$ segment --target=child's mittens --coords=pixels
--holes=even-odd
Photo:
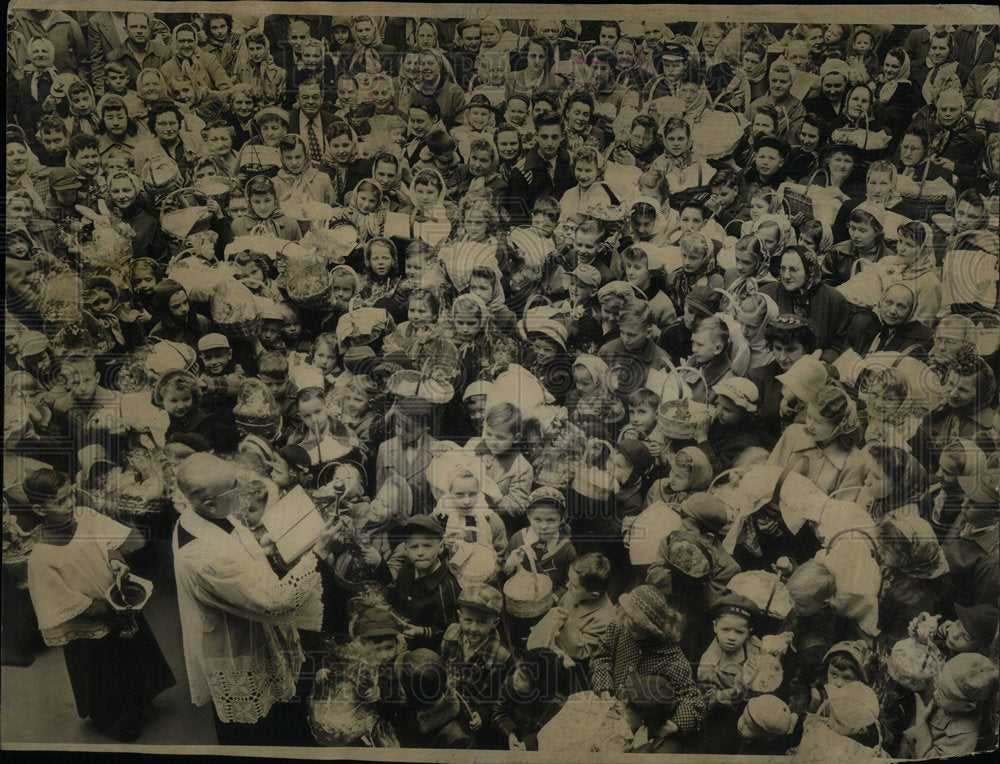
[[[470,730],[474,732],[478,730],[482,727],[482,721],[481,717],[477,712],[473,712],[470,717]]]
[[[329,681],[331,672],[329,668],[320,668],[316,673],[314,680],[315,685],[321,687]]]

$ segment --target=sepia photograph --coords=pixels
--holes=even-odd
[[[66,752],[73,757],[157,754],[426,762],[891,761],[995,756],[1000,718],[1000,12],[995,5],[768,5],[70,1],[13,0],[7,10],[1,748],[6,752]]]

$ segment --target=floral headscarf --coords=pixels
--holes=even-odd
[[[791,293],[793,300],[793,308],[796,315],[808,318],[811,298],[822,283],[822,268],[819,255],[802,246],[793,246],[785,249],[782,253],[782,257],[789,251],[794,251],[801,260],[805,273],[805,281],[802,287]]]
[[[737,318],[741,314],[762,319],[759,326],[752,336],[747,338],[751,353],[755,355],[766,354],[769,349],[765,334],[768,324],[778,315],[779,311],[777,303],[767,295],[755,290],[749,293],[738,305]]]
[[[936,579],[949,572],[949,565],[932,527],[925,519],[915,516],[901,516],[884,520],[879,527],[880,537],[902,544],[906,547],[903,563],[894,569],[916,579]]]

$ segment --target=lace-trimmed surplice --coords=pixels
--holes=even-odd
[[[188,510],[179,519],[174,541],[174,561],[186,664],[193,704],[200,706],[212,699],[221,722],[251,724],[266,716],[274,703],[291,700],[304,657],[296,628],[320,630],[323,610],[321,580],[314,555],[308,554],[280,580],[268,563],[266,555],[250,531],[238,524],[228,535],[222,528]]]

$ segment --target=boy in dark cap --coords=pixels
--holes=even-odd
[[[692,288],[684,303],[684,311],[680,319],[666,328],[661,334],[659,344],[667,353],[675,365],[680,364],[682,360],[690,356],[692,351],[692,334],[701,318],[715,315],[720,309],[723,292],[707,285],[699,285]]]
[[[697,677],[699,685],[705,694],[705,702],[708,709],[703,724],[704,728],[713,730],[712,736],[703,736],[699,741],[699,752],[720,754],[735,753],[740,747],[736,724],[743,707],[742,669],[747,660],[759,654],[761,650],[761,642],[753,633],[753,626],[759,614],[757,606],[746,597],[730,593],[718,599],[713,608],[715,637],[698,664]]]
[[[413,625],[403,632],[414,649],[439,644],[446,628],[457,620],[460,587],[455,577],[441,559],[443,531],[437,519],[429,515],[415,515],[407,520],[402,529],[405,558],[396,578],[389,587],[388,596],[390,604]]]

